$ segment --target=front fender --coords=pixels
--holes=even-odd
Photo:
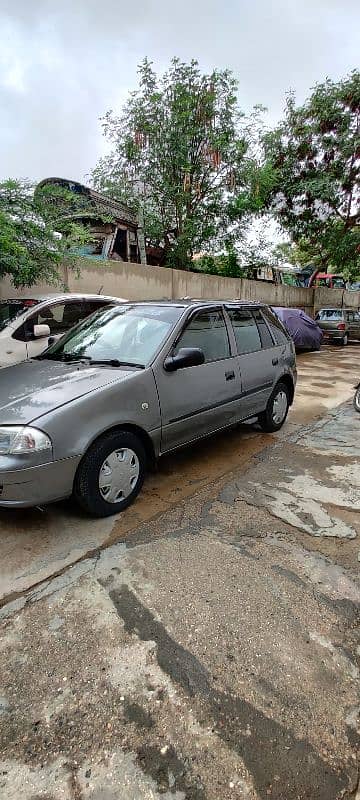
[[[159,401],[152,370],[143,370],[131,374],[127,380],[112,383],[79,398],[62,407],[48,413],[37,420],[36,424],[50,436],[53,444],[54,460],[83,455],[98,436],[110,429],[124,425],[132,425],[142,429],[153,439],[156,450],[157,433],[161,427]]]

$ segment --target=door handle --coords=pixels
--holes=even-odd
[[[226,374],[225,375],[226,381],[234,380],[235,378],[235,372],[233,371],[228,371],[224,373]]]
[[[279,361],[279,359],[277,358],[273,358],[272,361],[272,365],[274,366],[278,365]]]

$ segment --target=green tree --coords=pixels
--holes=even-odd
[[[38,282],[57,283],[60,279],[58,270],[60,265],[66,263],[71,267],[76,265],[75,249],[90,240],[90,235],[85,227],[74,220],[69,212],[70,204],[74,203],[73,194],[59,187],[50,191],[46,187],[41,191],[34,192],[34,188],[29,182],[9,179],[0,183],[0,279],[9,275],[15,287],[30,286]]]
[[[285,118],[277,128],[263,137],[266,158],[265,163],[267,174],[271,176],[263,199],[293,240],[306,251],[308,260],[322,268],[340,271],[347,277],[353,277],[360,274],[360,71],[353,71],[348,77],[337,83],[327,79],[324,83],[316,85],[309,98],[303,106],[297,107],[293,93],[288,96],[286,105]]]
[[[166,72],[159,78],[146,58],[139,66],[139,89],[131,94],[119,116],[109,110],[103,121],[104,134],[113,146],[112,153],[101,159],[93,173],[93,180],[99,190],[110,193],[133,206],[142,202],[144,209],[146,239],[149,244],[163,244],[167,252],[167,265],[189,268],[193,254],[212,247],[218,251],[229,236],[229,201],[232,196],[246,194],[246,184],[251,158],[250,148],[251,136],[242,115],[238,110],[236,94],[237,84],[231,72],[214,70],[210,75],[201,74],[196,60],[187,65],[175,58]]]

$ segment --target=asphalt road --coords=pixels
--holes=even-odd
[[[0,612],[0,796],[10,800],[272,800],[358,800],[359,682],[357,622],[360,599],[358,572],[360,553],[360,419],[349,402],[357,375],[360,347],[352,346],[344,350],[328,348],[299,358],[299,385],[295,406],[282,433],[269,437],[245,426],[164,461],[133,508],[117,519],[93,523],[79,516],[69,502],[41,511],[1,515],[3,606]]]

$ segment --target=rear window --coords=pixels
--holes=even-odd
[[[23,312],[32,306],[37,304],[35,300],[6,300],[1,302],[0,303],[0,330],[4,329],[18,316]]]
[[[317,318],[318,319],[323,321],[332,320],[340,320],[343,318],[343,314],[342,310],[338,309],[323,309],[318,313]]]

